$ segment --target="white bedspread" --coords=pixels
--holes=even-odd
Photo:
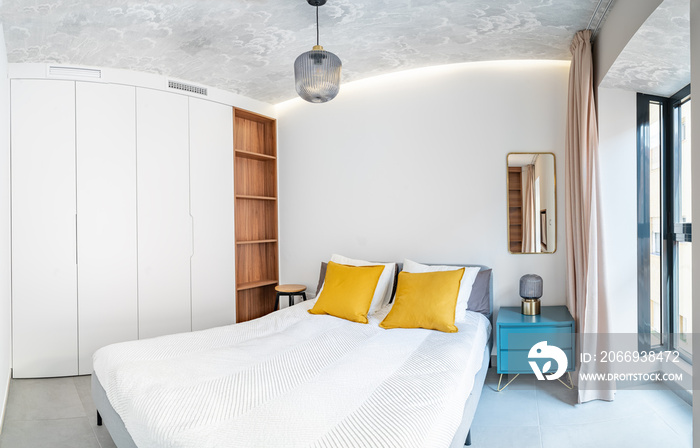
[[[384,308],[370,318],[369,324],[359,324],[328,316],[307,314],[314,301],[307,301],[253,321],[208,330],[111,345],[98,350],[94,356],[94,369],[114,409],[119,413],[134,441],[140,448],[183,447],[191,448],[226,447],[447,447],[460,423],[465,402],[472,388],[490,332],[490,322],[481,314],[468,312],[467,321],[458,325],[459,331],[451,334],[419,329],[381,329],[377,325],[389,310]]]

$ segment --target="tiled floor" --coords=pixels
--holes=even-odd
[[[490,369],[472,428],[472,448],[551,448],[674,447],[691,448],[692,408],[671,391],[648,387],[637,390],[620,390],[614,402],[593,402],[576,406],[576,391],[570,391],[558,382],[536,381],[534,375],[520,376],[503,392],[496,392],[498,378],[494,369]],[[0,448],[106,448],[115,446],[105,428],[96,426],[95,409],[91,397],[89,376],[32,380],[12,380],[5,422],[0,439]]]
[[[96,410],[92,400],[90,376],[62,378],[11,380],[4,426],[0,438],[0,448],[116,448],[105,427],[96,425]]]
[[[472,448],[516,447],[521,448],[598,448],[659,447],[690,448],[692,444],[692,408],[670,390],[648,385],[634,390],[630,389],[618,390],[614,402],[595,401],[578,405],[576,391],[567,389],[557,381],[537,381],[534,375],[521,375],[502,392],[496,392],[498,376],[493,368],[488,373],[481,399],[472,426]]]

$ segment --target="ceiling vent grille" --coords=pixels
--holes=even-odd
[[[192,85],[174,81],[168,81],[168,87],[170,88],[198,94],[206,96],[207,94],[207,88]]]
[[[49,66],[48,75],[53,77],[84,78],[90,78],[97,79],[101,78],[101,70],[97,69],[86,68],[76,67],[54,66]]]

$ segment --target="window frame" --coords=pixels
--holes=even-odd
[[[669,313],[666,308],[668,293],[668,282],[661,282],[661,297],[660,318],[661,330],[660,335],[661,343],[652,345],[651,336],[651,312],[650,308],[651,294],[651,277],[650,273],[651,253],[650,184],[649,174],[651,165],[650,144],[650,119],[649,108],[652,103],[658,103],[661,108],[660,121],[660,181],[661,197],[665,199],[666,195],[666,168],[665,163],[668,144],[668,135],[666,123],[670,117],[668,115],[668,98],[652,95],[637,93],[637,212],[638,308],[638,325],[639,351],[656,351],[668,349],[668,338],[664,338],[669,327],[667,320]],[[666,218],[661,219],[661,242],[660,246],[661,268],[661,278],[667,278],[667,241],[665,233]],[[662,207],[662,218],[665,212]]]
[[[682,162],[680,158],[682,131],[680,120],[680,106],[691,99],[690,84],[669,98],[639,93],[637,95],[637,200],[638,322],[638,346],[640,351],[652,351],[675,350],[677,345],[674,334],[678,331],[681,319],[675,315],[678,308],[678,299],[675,289],[679,279],[677,265],[678,257],[674,245],[678,241],[688,241],[681,238],[690,238],[690,229],[676,226],[676,213],[680,206],[680,196],[675,194],[679,187],[679,170]],[[659,344],[652,344],[651,331],[651,278],[650,273],[651,251],[650,186],[650,120],[649,111],[651,103],[657,103],[661,106],[660,121],[660,181],[661,223],[660,259],[661,263],[660,294],[660,320],[661,330]],[[682,358],[688,362],[692,363],[692,354],[679,350]]]
[[[681,207],[681,194],[674,194],[681,189],[680,183],[681,178],[680,173],[682,161],[682,147],[683,133],[681,117],[681,106],[691,99],[691,93],[690,84],[669,98],[669,112],[672,118],[673,132],[669,137],[672,141],[671,147],[672,153],[668,161],[668,195],[665,199],[670,206],[667,214],[669,251],[668,262],[671,269],[669,273],[669,298],[670,334],[673,339],[669,341],[671,350],[678,350],[681,358],[692,364],[692,354],[679,347],[675,338],[680,337],[680,330],[679,297],[676,288],[679,282],[678,251],[673,248],[679,242],[692,242],[692,222],[687,225],[679,225],[679,219]]]

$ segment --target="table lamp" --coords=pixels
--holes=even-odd
[[[521,308],[521,313],[524,315],[540,315],[540,297],[542,296],[543,286],[543,282],[540,276],[533,274],[526,274],[520,278],[520,296],[522,297]]]

